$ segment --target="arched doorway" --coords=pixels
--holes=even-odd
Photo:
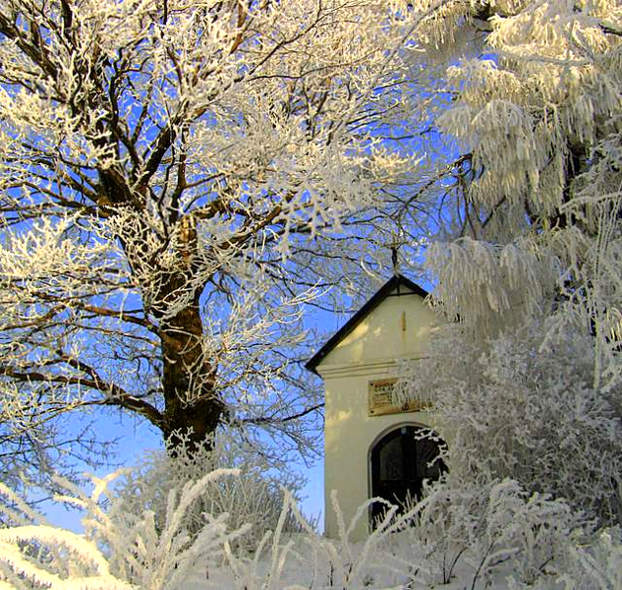
[[[371,495],[381,497],[394,504],[400,505],[400,511],[408,498],[420,499],[424,480],[436,480],[448,469],[438,455],[447,447],[443,440],[428,428],[412,425],[401,425],[382,436],[371,446],[370,469]],[[372,505],[371,513],[372,527],[374,527],[378,517],[386,510],[386,506],[377,502]]]

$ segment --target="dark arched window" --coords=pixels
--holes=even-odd
[[[371,449],[371,497],[380,497],[403,508],[408,499],[417,500],[421,498],[424,480],[437,480],[447,468],[439,456],[447,445],[430,429],[406,425],[394,429],[378,440]],[[387,507],[380,503],[373,503],[371,512],[372,527]]]

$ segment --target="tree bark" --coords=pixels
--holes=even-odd
[[[164,424],[163,435],[169,441],[172,452],[187,436],[191,447],[211,444],[210,438],[222,420],[225,408],[224,404],[214,389],[215,373],[216,369],[204,356],[202,345],[202,323],[197,300],[166,322],[161,332],[163,367]]]
[[[162,380],[164,403],[164,423],[163,434],[173,454],[187,436],[191,453],[193,448],[212,444],[212,435],[222,420],[225,409],[225,405],[215,389],[216,366],[205,356],[203,346],[203,327],[199,300],[202,289],[193,282],[193,278],[199,270],[194,263],[197,246],[196,221],[191,215],[181,219],[180,269],[165,280],[159,298],[161,302],[169,301],[192,289],[192,301],[172,317],[162,319],[160,336],[162,345],[163,373]]]
[[[158,322],[157,332],[160,340],[162,364],[162,391],[164,406],[162,413],[161,429],[164,439],[168,441],[171,454],[175,454],[175,448],[187,440],[189,444],[189,452],[201,446],[212,446],[211,436],[223,419],[226,407],[215,387],[217,366],[211,359],[206,358],[203,346],[203,322],[200,309],[201,282],[196,280],[200,269],[195,262],[197,245],[195,218],[189,217],[181,220],[182,228],[178,247],[179,260],[177,269],[162,268],[157,254],[141,252],[140,245],[148,242],[151,229],[139,222],[135,232],[142,238],[137,241],[138,247],[128,255],[131,267],[137,271],[137,276],[153,277],[158,287],[149,306],[149,311]],[[174,315],[167,315],[170,311],[180,306]],[[125,243],[126,255],[132,247]]]

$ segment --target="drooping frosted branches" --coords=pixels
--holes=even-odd
[[[619,257],[621,244],[622,130],[621,24],[622,16],[618,2],[566,2],[526,1],[518,2],[450,2],[444,10],[461,15],[443,36],[437,33],[433,45],[450,50],[453,37],[466,27],[485,35],[480,55],[462,58],[447,69],[447,79],[456,99],[435,121],[462,154],[451,166],[444,188],[448,223],[438,228],[443,239],[461,237],[457,243],[437,243],[431,250],[427,265],[439,280],[438,294],[450,311],[482,334],[505,318],[530,317],[538,308],[555,314],[559,325],[570,322],[593,331],[596,352],[593,384],[612,390],[620,383],[619,338],[622,297]],[[428,22],[434,32],[442,20]]]

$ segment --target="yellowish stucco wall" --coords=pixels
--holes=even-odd
[[[415,412],[373,416],[368,416],[368,381],[396,376],[396,359],[417,359],[422,363],[427,337],[437,324],[437,318],[419,295],[411,294],[406,296],[388,296],[345,338],[322,361],[316,368],[325,381],[325,533],[332,537],[337,537],[337,521],[331,504],[330,491],[336,489],[340,506],[347,525],[361,504],[369,498],[369,453],[372,443],[383,433],[405,423],[427,425],[439,430],[429,412]],[[365,511],[353,532],[353,539],[363,539],[368,533],[368,517]],[[402,293],[409,290],[402,285]]]

